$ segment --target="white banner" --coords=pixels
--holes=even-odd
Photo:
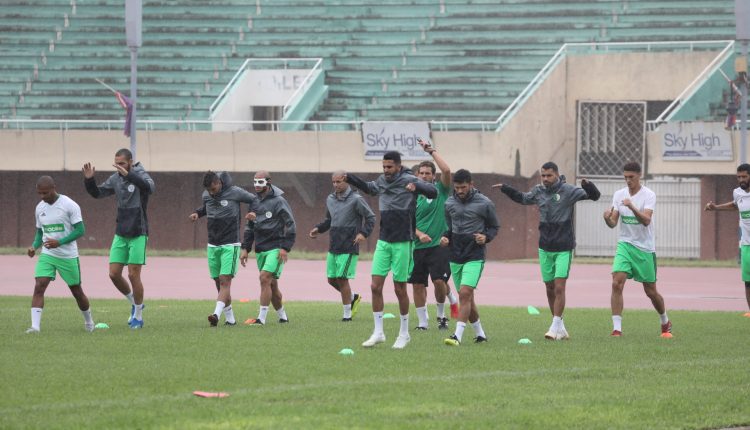
[[[710,160],[733,161],[732,133],[724,128],[723,123],[689,122],[672,122],[660,126],[658,132],[660,136],[663,161],[678,161],[682,160],[697,161]]]
[[[431,142],[429,124],[425,122],[362,122],[362,135],[366,160],[382,160],[383,155],[389,151],[397,151],[401,153],[403,160],[430,160],[431,158],[416,141],[420,138]]]

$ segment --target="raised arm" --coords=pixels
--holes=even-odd
[[[430,143],[423,140],[419,138],[418,142],[428,154],[432,157],[441,173],[440,181],[446,188],[450,189],[452,184],[451,182],[452,176],[450,168],[444,159],[439,155],[437,151]]]
[[[375,197],[378,193],[378,189],[374,181],[367,182],[355,175],[348,172],[344,177],[346,182],[354,186],[364,192]]]
[[[492,188],[499,188],[501,192],[505,194],[515,202],[524,205],[532,205],[536,203],[536,197],[533,190],[527,193],[523,193],[517,190],[509,185],[500,183],[502,184],[493,184]]]
[[[716,205],[713,201],[709,201],[706,205],[704,209],[706,211],[735,211],[738,209],[735,202],[733,201],[728,202]]]
[[[141,193],[148,194],[152,194],[155,190],[155,184],[153,180],[148,173],[144,171],[140,172],[137,172],[133,169],[131,169],[126,176],[126,179],[140,189]]]

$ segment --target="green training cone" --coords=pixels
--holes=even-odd
[[[395,318],[395,315],[391,313],[386,313],[383,315],[383,319],[391,319]]]
[[[533,342],[529,339],[527,338],[523,338],[517,341],[519,342],[517,343],[522,344],[530,344]]]
[[[105,323],[101,322],[99,324],[98,322],[95,326],[96,329],[108,329],[109,327],[109,325]]]
[[[354,355],[354,351],[353,350],[348,348],[345,348],[340,351],[339,352],[340,355]]]
[[[528,313],[531,315],[539,315],[540,313],[540,311],[538,309],[531,305],[530,304],[527,308]]]

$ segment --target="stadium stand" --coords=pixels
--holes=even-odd
[[[213,0],[194,2],[144,0],[144,45],[139,51],[139,117],[143,119],[208,119],[208,108],[246,58],[323,58],[329,95],[311,120],[495,120],[563,43],[584,42],[733,39],[734,35],[733,0],[478,0]],[[124,42],[124,9],[122,0],[7,0],[0,7],[0,118],[89,119],[122,119],[122,113],[112,95],[93,80],[99,78],[128,95],[130,54]]]

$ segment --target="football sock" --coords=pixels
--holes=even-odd
[[[213,313],[215,315],[218,317],[220,317],[225,307],[226,306],[224,302],[220,301],[217,301],[216,304],[215,309]]]
[[[288,318],[285,311],[283,304],[276,312],[277,312],[279,319],[288,320]]]
[[[666,312],[664,314],[660,314],[661,325],[662,324],[666,324],[669,320],[669,319]]]
[[[475,323],[471,323],[475,333],[478,337],[483,337],[487,338],[483,330],[480,320],[478,319]]]
[[[31,308],[31,315],[32,325],[31,327],[37,330],[40,330],[40,326],[43,308]]]
[[[466,323],[460,321],[456,323],[456,327],[455,332],[454,334],[459,341],[460,342],[462,338]]]
[[[267,306],[260,306],[259,314],[258,318],[261,322],[265,324],[266,318],[268,311],[269,307]]]
[[[380,312],[373,312],[374,324],[374,333],[381,334],[383,333],[383,313],[382,311]]]
[[[93,320],[90,308],[84,311],[81,311],[82,314],[85,322],[87,324],[93,324],[94,321]]]
[[[347,304],[349,305],[343,305],[343,318],[350,318],[352,317],[351,308],[351,304]]]
[[[421,327],[428,327],[428,320],[427,309],[425,305],[424,307],[416,308],[418,319],[418,326]]]
[[[404,315],[401,315],[401,319],[399,335],[404,335],[408,336],[409,330],[409,315],[408,313]]]
[[[552,329],[556,331],[560,330],[562,327],[562,318],[560,317],[554,316],[553,319],[552,325]]]
[[[458,303],[458,299],[456,298],[455,294],[451,288],[449,286],[447,296],[450,304],[456,304]]]
[[[612,316],[613,326],[613,330],[622,331],[622,316],[618,315],[614,315]]]
[[[143,319],[142,314],[143,306],[145,305],[141,304],[136,304],[135,307],[135,313],[134,318],[140,321]]]
[[[235,317],[233,311],[231,303],[229,306],[224,307],[223,311],[225,316],[225,321],[231,324],[237,323],[236,322]]]
[[[438,303],[436,304],[437,310],[437,317],[443,319],[441,318],[445,318],[445,304],[444,302],[442,303]]]
[[[135,305],[133,293],[132,292],[125,295],[125,296],[130,303],[131,305]]]

